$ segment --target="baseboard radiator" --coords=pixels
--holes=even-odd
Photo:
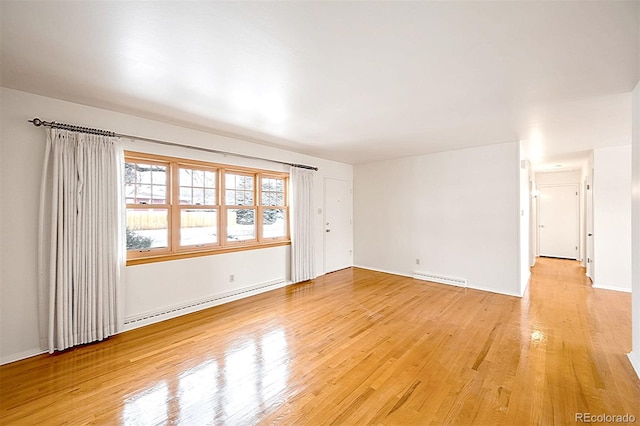
[[[467,280],[465,279],[459,278],[440,275],[427,273],[423,272],[415,271],[413,275],[414,279],[433,282],[461,287],[467,287]]]
[[[126,328],[131,329],[143,325],[137,323],[151,323],[212,307],[231,301],[241,299],[240,296],[251,293],[256,294],[286,285],[285,279],[283,278],[248,287],[243,288],[194,301],[189,302],[134,316],[125,319],[124,323]]]

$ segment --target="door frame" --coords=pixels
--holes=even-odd
[[[586,197],[585,204],[585,238],[586,242],[585,253],[585,261],[586,275],[593,283],[595,274],[594,255],[593,219],[593,172],[586,176],[585,197]]]
[[[564,183],[562,184],[541,184],[537,185],[538,201],[536,204],[536,231],[537,249],[536,256],[541,256],[540,251],[541,242],[540,235],[540,205],[542,204],[540,201],[540,194],[545,188],[554,187],[572,187],[576,193],[576,225],[575,234],[576,238],[575,243],[577,247],[575,260],[578,260],[580,256],[580,205],[581,199],[580,188],[580,184],[576,183]]]

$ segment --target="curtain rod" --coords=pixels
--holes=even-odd
[[[78,132],[112,137],[127,138],[141,141],[145,141],[164,145],[192,149],[211,153],[227,155],[250,159],[262,160],[303,169],[318,171],[317,167],[306,165],[286,162],[260,157],[241,154],[206,148],[186,145],[154,139],[124,134],[117,133],[110,131],[73,125],[64,123],[59,123],[54,121],[50,122],[44,121],[36,117],[27,121],[38,127],[42,126]]]

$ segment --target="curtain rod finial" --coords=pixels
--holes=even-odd
[[[44,124],[43,121],[36,117],[37,118],[35,118],[31,120],[27,120],[32,123],[33,123],[34,126],[39,127],[43,125]]]

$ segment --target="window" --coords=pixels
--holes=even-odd
[[[134,264],[250,249],[276,245],[289,244],[289,232],[287,195],[288,175],[284,173],[236,167],[139,153],[127,152],[125,156],[125,186],[127,223],[126,242],[128,264]]]
[[[262,226],[263,238],[278,239],[286,237],[288,233],[288,211],[286,205],[286,193],[285,191],[286,183],[285,178],[264,176],[261,179],[261,198],[260,217],[262,217]]]
[[[219,206],[217,200],[217,168],[195,168],[191,166],[181,165],[179,169],[179,201],[176,206],[179,211],[180,232],[179,247],[198,247],[217,246],[218,240],[218,218]]]
[[[255,241],[257,235],[256,220],[255,222],[256,213],[255,180],[253,175],[234,172],[225,172],[225,190],[226,220],[227,224],[226,229],[227,242],[246,241]]]
[[[168,253],[170,245],[170,203],[167,197],[168,193],[168,174],[169,164],[165,162],[136,160],[125,161],[125,194],[127,206],[126,246],[128,251],[136,252],[135,256],[144,256],[144,252],[157,254]]]

